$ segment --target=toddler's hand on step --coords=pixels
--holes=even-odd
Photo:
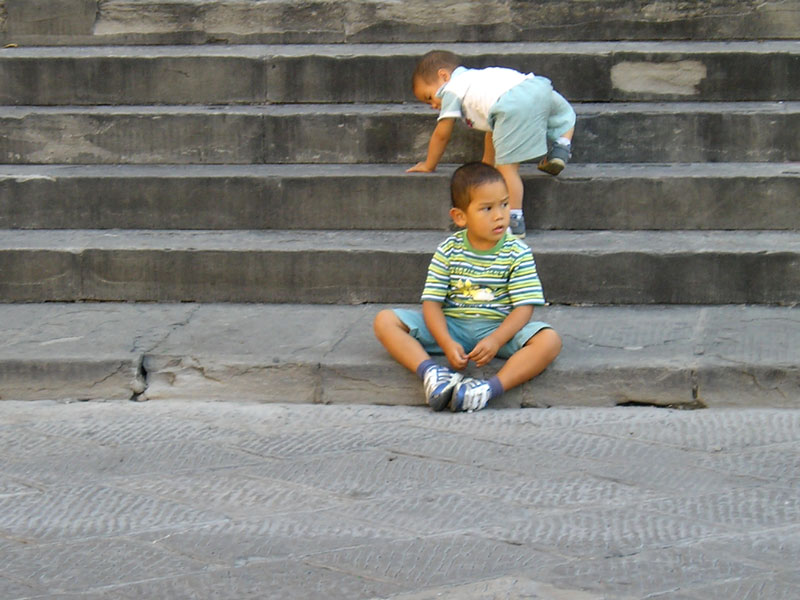
[[[427,167],[425,161],[418,163],[405,171],[410,173],[413,172],[420,172],[429,173],[435,170]]]

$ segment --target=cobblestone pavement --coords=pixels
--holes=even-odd
[[[167,402],[63,403],[0,402],[0,599],[33,598],[198,598],[451,599],[518,598],[555,600],[640,599],[800,599],[800,410],[756,409],[671,410],[651,408],[505,409],[466,414],[433,413],[421,407]]]

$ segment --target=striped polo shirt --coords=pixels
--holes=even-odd
[[[518,305],[543,305],[545,300],[532,252],[525,243],[507,233],[494,248],[484,251],[473,249],[467,238],[465,229],[450,236],[438,246],[431,260],[421,299],[440,302],[445,315],[453,317],[503,319]]]

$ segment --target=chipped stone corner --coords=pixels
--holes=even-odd
[[[314,363],[303,363],[257,364],[238,362],[234,359],[220,360],[213,357],[146,355],[142,361],[143,389],[135,400],[190,400],[200,398],[212,401],[311,403],[318,402],[320,381],[319,365]]]

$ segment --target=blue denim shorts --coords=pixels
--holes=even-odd
[[[576,114],[571,105],[557,92],[553,90],[550,80],[540,76],[528,78],[505,93],[491,108],[489,121],[492,128],[496,164],[501,165],[518,163],[545,155],[548,151],[548,140],[555,140],[575,126]]]
[[[467,354],[474,348],[477,343],[498,328],[503,320],[472,318],[463,319],[445,316],[449,333],[454,340],[461,344]],[[421,311],[408,309],[394,309],[393,311],[398,317],[409,329],[410,335],[420,342],[427,353],[431,354],[443,354],[443,350],[438,345],[426,326]],[[522,348],[529,340],[541,330],[551,328],[548,323],[536,321],[530,321],[517,334],[498,351],[497,357],[506,359]]]

